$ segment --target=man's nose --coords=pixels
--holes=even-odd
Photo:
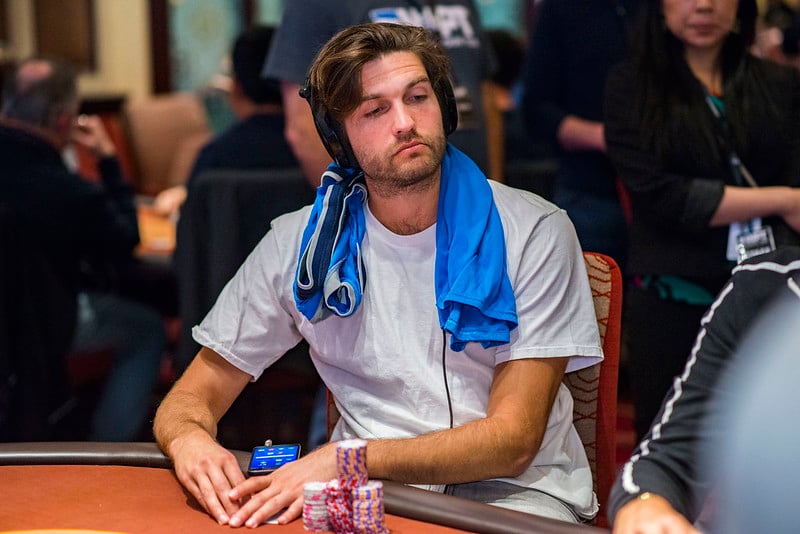
[[[714,4],[716,0],[695,0],[695,10],[701,10],[705,11],[713,9]]]
[[[408,108],[404,105],[400,105],[394,107],[393,123],[393,127],[396,135],[402,136],[412,130],[415,124],[414,119]]]

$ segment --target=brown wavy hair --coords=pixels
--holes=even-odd
[[[329,112],[331,117],[340,122],[359,106],[362,96],[361,73],[365,64],[391,52],[410,52],[419,57],[426,70],[432,86],[441,104],[444,88],[449,86],[450,65],[448,57],[433,33],[420,27],[385,23],[367,23],[346,28],[333,37],[319,52],[309,71],[309,83],[319,104]]]

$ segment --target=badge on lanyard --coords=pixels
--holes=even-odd
[[[741,223],[735,222],[730,225],[727,252],[727,259],[733,261],[741,262],[752,257],[775,250],[775,244],[772,230],[770,226],[762,225],[760,217],[745,223]]]

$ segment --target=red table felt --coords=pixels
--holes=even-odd
[[[181,486],[171,470],[142,467],[76,465],[40,465],[36,466],[0,466],[0,531],[12,531],[42,529],[77,529],[107,532],[143,533],[196,533],[231,532],[231,527],[218,525]],[[387,515],[387,526],[393,534],[416,533],[454,533],[463,531],[392,515]],[[263,525],[257,530],[278,533],[305,533],[301,519],[286,525]]]

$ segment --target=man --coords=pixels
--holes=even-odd
[[[159,407],[154,428],[160,446],[173,460],[178,478],[221,524],[254,526],[286,507],[277,521],[288,522],[301,512],[303,482],[328,480],[336,476],[335,444],[329,443],[267,476],[244,479],[233,456],[214,441],[215,425],[245,385],[302,338],[308,341],[312,359],[342,413],[331,439],[366,438],[369,476],[414,484],[447,485],[447,493],[574,522],[597,513],[588,461],[572,422],[572,399],[561,381],[564,372],[597,363],[602,357],[593,306],[581,252],[569,220],[561,210],[532,194],[487,181],[475,164],[445,140],[457,121],[446,56],[429,33],[419,27],[374,23],[346,28],[325,45],[312,66],[305,94],[335,163],[330,165],[314,206],[274,220],[272,228],[219,297],[218,303],[193,334],[204,347]]]
[[[186,185],[179,185],[164,190],[156,196],[154,204],[156,210],[164,215],[177,216],[182,207],[184,216],[178,218],[174,264],[180,294],[179,309],[181,318],[180,341],[174,359],[174,367],[179,373],[184,370],[199,348],[191,336],[190,328],[208,312],[221,286],[209,288],[209,279],[222,265],[234,268],[240,263],[234,259],[228,263],[216,262],[213,266],[202,260],[212,256],[205,249],[208,240],[204,224],[210,224],[202,193],[197,192],[198,177],[205,171],[218,170],[259,170],[297,168],[299,165],[284,137],[285,120],[282,108],[280,87],[277,81],[261,78],[261,71],[274,34],[273,28],[257,25],[242,32],[234,41],[231,56],[232,77],[228,100],[237,121],[202,148],[195,161]],[[241,219],[264,229],[268,221],[254,221],[256,216],[242,209]],[[232,272],[218,278],[227,280]]]
[[[503,180],[503,148],[502,117],[493,104],[491,77],[494,67],[494,60],[486,37],[481,28],[479,16],[472,0],[351,0],[336,2],[325,0],[306,0],[302,2],[287,2],[264,69],[264,75],[280,80],[287,123],[286,137],[312,186],[316,187],[330,159],[316,135],[313,120],[306,104],[298,95],[314,56],[321,46],[338,31],[354,24],[369,22],[387,22],[423,26],[437,33],[451,60],[453,67],[454,86],[460,117],[458,132],[450,140],[475,161],[489,177],[498,180]]]
[[[194,164],[186,186],[180,185],[166,189],[157,195],[154,204],[157,211],[166,215],[177,215],[195,178],[205,170],[214,169],[263,169],[297,167],[298,163],[286,142],[283,135],[285,124],[281,102],[280,88],[277,81],[261,78],[261,72],[274,32],[270,26],[255,26],[246,30],[236,38],[231,55],[232,77],[228,100],[237,122],[202,148]]]
[[[6,81],[0,118],[0,207],[11,211],[35,237],[55,281],[59,294],[66,295],[64,317],[55,318],[64,322],[74,354],[86,349],[99,347],[115,349],[113,369],[94,414],[88,437],[93,440],[128,441],[137,439],[149,409],[150,394],[157,377],[166,338],[160,314],[147,306],[120,298],[98,286],[96,274],[121,266],[132,259],[132,252],[139,240],[138,228],[132,190],[122,179],[114,148],[98,117],[77,117],[78,104],[76,77],[70,68],[57,61],[32,59],[21,63]],[[99,158],[100,183],[90,183],[67,169],[61,154],[72,142],[83,144]],[[52,366],[61,365],[70,347],[69,343],[50,355]],[[45,299],[35,304],[45,311],[50,303]],[[48,419],[53,420],[60,414],[51,413]]]
[[[612,520],[615,534],[633,534],[643,532],[658,532],[666,534],[699,533],[694,525],[703,515],[703,506],[713,484],[707,471],[700,469],[704,447],[712,451],[729,437],[720,430],[728,427],[708,423],[709,418],[718,418],[718,408],[711,402],[715,397],[733,402],[741,396],[741,390],[728,388],[720,378],[726,373],[752,365],[738,349],[747,332],[754,327],[764,310],[773,302],[781,299],[800,306],[800,247],[784,247],[769,253],[753,257],[734,268],[730,279],[703,317],[697,338],[683,373],[678,376],[650,430],[621,471],[612,490],[609,502],[609,516]],[[748,357],[757,356],[750,352]]]
[[[791,533],[796,531],[796,482],[798,478],[797,443],[800,438],[800,426],[795,422],[799,408],[796,382],[800,341],[800,287],[793,297],[779,299],[764,310],[737,351],[737,359],[742,364],[725,373],[721,379],[720,394],[713,399],[711,411],[717,420],[708,422],[721,428],[714,441],[705,446],[702,465],[712,479],[719,480],[718,491],[713,495],[714,531],[729,534],[748,534],[754,532]]]
[[[531,135],[550,143],[558,152],[559,166],[553,185],[553,201],[566,210],[574,224],[584,249],[612,255],[625,273],[626,254],[626,222],[617,189],[617,174],[605,152],[603,116],[603,97],[606,77],[610,68],[625,57],[628,22],[633,19],[637,2],[633,0],[615,0],[600,2],[583,2],[579,0],[544,0],[538,5],[536,21],[528,47],[524,72],[522,108],[525,123]]]

